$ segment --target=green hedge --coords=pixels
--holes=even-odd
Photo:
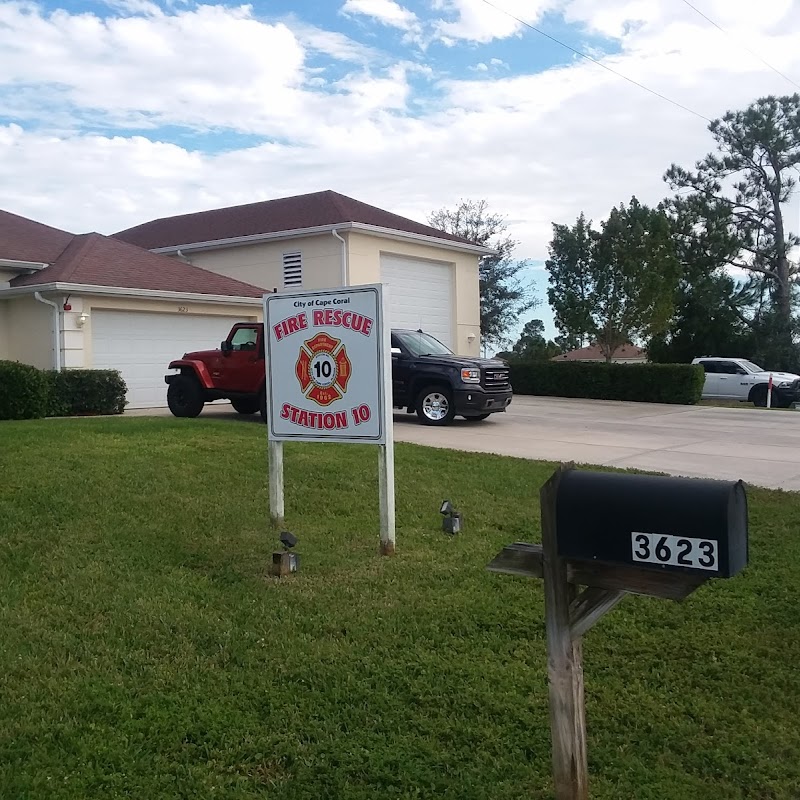
[[[45,416],[48,409],[49,387],[46,374],[32,366],[13,361],[0,360],[0,419],[29,419]]]
[[[121,414],[126,404],[126,384],[117,370],[65,370],[60,372],[48,371],[50,390],[50,403],[48,415],[53,416],[97,415]]]
[[[18,362],[0,361],[0,419],[28,419],[49,416],[102,415],[123,413],[126,402],[126,384],[117,370],[87,370],[45,371]]]
[[[540,363],[511,363],[511,378],[514,392],[518,394],[678,404],[696,404],[700,399],[704,383],[704,371],[699,365],[673,364],[626,364],[579,362],[544,362]]]

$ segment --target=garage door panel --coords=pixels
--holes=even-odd
[[[449,346],[453,347],[453,273],[451,265],[386,255],[381,255],[381,281],[388,286],[389,322],[395,328],[423,329]]]
[[[235,322],[241,322],[243,317],[214,316],[97,310],[92,313],[92,333],[93,363],[96,368],[119,369],[128,387],[128,408],[162,407],[166,405],[166,386],[164,379],[169,362],[189,351],[217,348]]]

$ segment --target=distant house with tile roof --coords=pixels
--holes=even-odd
[[[566,352],[550,359],[557,362],[605,362],[606,358],[598,345],[591,345]],[[629,343],[615,349],[611,359],[611,363],[647,363],[647,351]]]

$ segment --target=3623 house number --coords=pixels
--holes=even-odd
[[[633,561],[708,570],[716,570],[718,566],[718,550],[716,541],[693,538],[647,533],[632,531],[631,536]]]

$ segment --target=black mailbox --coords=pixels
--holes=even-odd
[[[631,475],[567,469],[561,476],[556,501],[556,532],[558,555],[566,558],[705,575],[709,577],[733,577],[748,564],[748,528],[746,491],[742,482]]]

